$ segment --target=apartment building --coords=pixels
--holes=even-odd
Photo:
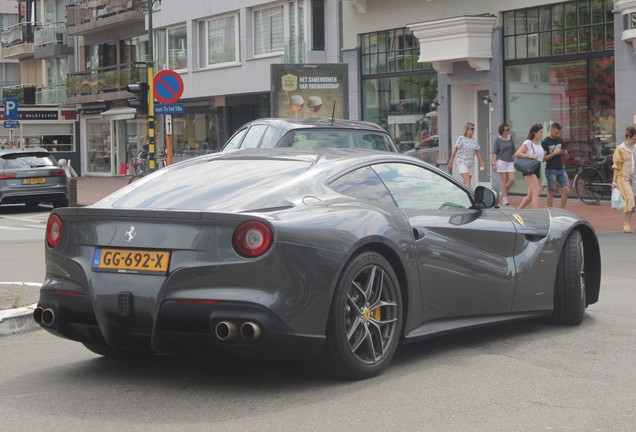
[[[3,0],[0,4],[2,11],[2,69],[5,80],[2,89],[2,98],[16,101],[18,105],[18,128],[3,128],[0,133],[0,147],[40,147],[60,152],[60,156],[69,159],[74,166],[79,166],[79,158],[77,142],[77,117],[75,107],[66,105],[65,83],[69,60],[73,58],[73,48],[67,43],[64,21],[64,0]],[[1,114],[4,120],[4,109]]]
[[[173,144],[176,155],[206,150],[218,150],[235,130],[246,121],[271,115],[271,92],[270,68],[272,64],[288,63],[297,64],[310,63],[315,64],[339,62],[339,2],[335,0],[293,0],[277,1],[233,0],[189,0],[187,9],[177,1],[164,0],[153,15],[156,62],[157,70],[168,69],[179,71],[184,83],[184,92],[181,101],[185,104],[186,114],[172,117]]]

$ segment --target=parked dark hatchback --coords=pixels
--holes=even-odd
[[[65,171],[60,167],[54,157],[47,151],[43,149],[5,149],[0,151],[0,204],[16,204],[37,205],[41,203],[50,203],[55,207],[64,207],[68,205],[68,189]]]
[[[230,138],[221,151],[226,152],[240,149],[257,148],[290,147],[304,149],[327,148],[357,148],[393,152],[398,152],[394,139],[382,128],[374,123],[363,121],[341,120],[326,118],[284,119],[274,118],[266,118],[252,121],[244,125]]]

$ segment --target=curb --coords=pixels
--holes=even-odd
[[[41,327],[33,320],[33,312],[37,304],[33,304],[28,306],[19,308],[0,310],[0,336],[4,336],[32,331]]]

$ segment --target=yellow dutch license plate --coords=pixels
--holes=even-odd
[[[41,184],[45,184],[46,182],[45,178],[26,178],[22,180],[22,184],[26,185]]]
[[[164,275],[168,272],[170,259],[170,252],[163,250],[117,249],[119,248],[97,248],[95,252],[93,263],[93,269],[99,271],[140,274],[149,274]]]

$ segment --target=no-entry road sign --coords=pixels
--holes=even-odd
[[[154,91],[154,98],[164,104],[172,104],[178,101],[183,93],[184,87],[183,80],[179,74],[172,70],[163,70],[154,75],[153,79]]]

